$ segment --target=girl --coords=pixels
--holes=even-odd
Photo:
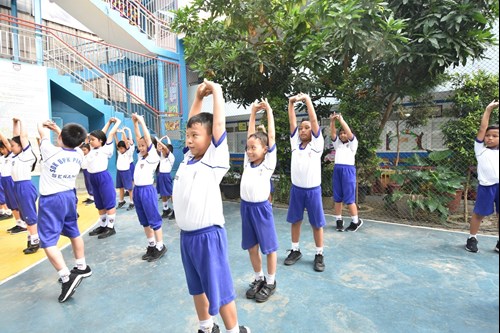
[[[125,190],[129,191],[130,201],[129,207],[126,210],[130,210],[134,209],[133,198],[133,174],[131,168],[131,162],[133,162],[133,153],[135,149],[133,143],[131,146],[123,128],[116,131],[121,133],[121,140],[120,142],[115,134],[115,138],[117,143],[117,164],[116,186],[119,190],[119,200],[118,204],[116,208],[118,209],[123,207],[126,203],[124,198],[125,196]]]
[[[160,153],[160,162],[159,171],[157,177],[157,191],[160,195],[162,200],[163,211],[162,218],[169,218],[170,220],[175,219],[175,215],[173,210],[172,200],[171,202],[172,197],[173,181],[170,173],[172,169],[175,162],[175,157],[173,153],[173,147],[169,138],[166,136],[157,141]],[[166,145],[161,141],[166,138],[168,143]]]
[[[95,130],[90,133],[89,138],[89,143],[91,147],[91,152],[87,155],[88,167],[88,171],[90,175],[90,179],[94,192],[94,197],[95,205],[99,213],[99,226],[89,233],[90,236],[98,236],[98,239],[104,239],[117,233],[114,227],[116,212],[115,206],[116,202],[116,193],[111,175],[108,171],[108,160],[113,156],[113,138],[121,122],[118,118],[111,117],[102,130]],[[107,136],[105,135],[112,123],[113,125]]]
[[[38,233],[37,222],[38,218],[36,208],[36,201],[38,196],[37,191],[31,180],[31,172],[34,170],[37,160],[30,143],[28,139],[28,135],[24,126],[19,118],[13,118],[13,137],[10,142],[12,154],[12,178],[14,182],[14,193],[18,204],[20,215],[27,225],[28,236],[27,243],[27,247],[22,251],[26,254],[32,254],[38,251],[40,247],[40,241]]]
[[[253,299],[260,303],[265,302],[275,292],[276,286],[275,278],[277,263],[277,254],[278,244],[271,203],[269,199],[271,188],[271,177],[276,166],[277,158],[275,139],[274,117],[267,99],[260,102],[255,101],[252,105],[248,131],[247,144],[240,190],[241,204],[240,208],[242,219],[242,248],[248,250],[255,277],[254,281],[246,293],[246,298]],[[255,131],[255,125],[256,113],[262,109],[267,112],[269,132]],[[262,260],[259,250],[259,246],[262,253],[267,255],[267,269],[268,273],[265,279],[262,269]]]
[[[163,244],[162,223],[162,219],[158,211],[157,204],[157,196],[156,191],[153,185],[154,181],[154,174],[160,160],[157,152],[146,125],[143,117],[133,113],[132,118],[134,124],[135,134],[140,155],[134,173],[134,180],[135,186],[133,192],[134,202],[136,207],[136,211],[141,225],[144,227],[144,231],[148,241],[148,245],[146,253],[142,257],[142,259],[151,262],[161,258],[167,250],[166,246]],[[142,127],[143,135],[142,137],[139,125]]]
[[[90,182],[90,177],[89,173],[87,169],[88,168],[88,164],[87,157],[90,151],[90,146],[88,143],[84,143],[83,145],[82,143],[81,149],[84,155],[82,162],[81,167],[83,171],[85,186],[88,194],[88,198],[82,202],[87,205],[94,203],[93,190],[92,185]]]

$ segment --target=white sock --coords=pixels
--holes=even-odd
[[[156,241],[154,237],[149,238],[147,239],[148,241],[148,246],[152,247],[156,246]]]
[[[318,254],[323,255],[323,247],[316,247],[316,254]]]
[[[472,235],[474,234],[470,234],[469,237],[470,238],[476,238],[477,240],[477,235],[476,234]]]
[[[229,333],[238,333],[240,332],[239,325],[240,324],[236,323],[236,326],[231,329],[226,329],[226,332]]]
[[[334,217],[335,221],[340,220],[342,220],[342,215],[334,215]]]
[[[0,215],[5,215],[6,214],[6,210],[2,209],[0,209]]]
[[[294,251],[298,251],[300,250],[299,243],[300,242],[294,243],[292,241],[292,250]]]
[[[168,202],[163,202],[163,210],[168,210],[169,209],[168,204]]]
[[[211,332],[214,325],[214,322],[212,317],[210,317],[210,319],[202,321],[199,321],[199,325],[200,329],[202,332],[206,332],[210,333]]]
[[[8,209],[6,209],[5,212],[5,214],[10,215],[12,215],[12,210]]]
[[[352,222],[356,224],[358,224],[359,219],[357,215],[355,216],[351,216]]]
[[[94,196],[90,195],[92,196],[89,196],[89,199],[93,201],[94,201]]]
[[[35,244],[39,244],[40,241],[38,233],[31,235],[30,236],[30,244],[37,245]]]
[[[276,282],[275,281],[276,274],[267,274],[266,278],[266,282],[267,284],[272,285]]]
[[[164,241],[160,241],[156,242],[156,247],[158,250],[162,250],[164,245],[163,242]]]
[[[70,273],[69,269],[66,267],[65,267],[59,271],[58,270],[58,274],[61,279],[63,283],[69,281],[69,277]]]
[[[80,270],[85,270],[87,267],[86,261],[85,257],[74,260],[76,261],[75,262],[75,266]]]
[[[264,278],[264,274],[262,270],[259,272],[254,272],[254,276],[256,281],[263,280]]]
[[[116,218],[116,214],[107,214],[106,217],[107,227],[112,228],[114,228],[115,218]]]
[[[17,225],[23,228],[27,228],[26,222],[22,221],[24,220],[18,219],[16,222]]]
[[[102,227],[106,227],[107,223],[106,216],[106,214],[103,214],[99,216],[99,225]]]

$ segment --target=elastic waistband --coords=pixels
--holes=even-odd
[[[216,231],[223,228],[221,227],[223,226],[216,225],[212,225],[214,226],[211,226],[200,229],[189,231],[181,230],[181,235],[188,236],[200,235],[201,234],[208,233]]]
[[[321,188],[321,185],[309,188],[305,188],[297,186],[293,184],[292,185],[292,186],[298,189],[303,190],[317,190],[315,189]]]
[[[72,193],[76,195],[76,189],[71,189],[73,190],[69,190],[53,193],[54,194],[44,195],[40,195],[40,198],[46,198],[62,194],[68,194]]]
[[[31,179],[27,180],[22,180],[14,181],[15,184],[19,184],[20,185],[28,183],[31,183]]]
[[[266,204],[270,204],[268,200],[267,200],[260,202],[249,202],[242,199],[240,199],[240,203],[250,206],[254,206],[256,207],[261,206],[265,206]]]
[[[94,173],[90,172],[88,173],[91,175],[98,175],[106,173],[109,173],[107,169],[99,172]]]

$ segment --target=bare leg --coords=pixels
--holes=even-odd
[[[262,269],[262,258],[259,251],[259,246],[258,244],[248,250],[250,258],[250,259],[254,272],[259,273]]]
[[[277,266],[277,253],[275,252],[272,253],[267,255],[267,267],[268,273],[269,275],[273,275],[276,274]]]
[[[298,222],[292,224],[291,227],[291,232],[292,242],[294,243],[298,243],[300,239],[302,221],[298,221]]]
[[[342,202],[335,202],[334,205],[334,215],[338,215],[336,216],[342,215],[342,206],[343,206]]]
[[[317,228],[313,227],[313,233],[316,247],[323,247],[323,228]]]
[[[63,256],[61,252],[57,247],[58,246],[53,246],[51,247],[44,248],[45,254],[46,252],[47,257],[53,266],[56,270],[57,271],[59,271],[67,266],[64,260]]]
[[[348,209],[351,216],[356,216],[358,215],[358,211],[357,206],[354,202],[353,204],[348,205]]]
[[[235,301],[233,301],[229,303],[220,307],[220,314],[223,320],[226,329],[231,329],[235,327],[238,321],[237,315],[237,311]]]
[[[478,233],[480,226],[481,223],[484,217],[473,212],[470,224],[470,233],[471,235],[475,235]]]
[[[208,311],[209,307],[209,303],[207,298],[205,294],[204,293],[202,294],[193,296],[195,307],[199,321],[202,321],[210,319],[211,317]]]
[[[122,202],[124,201],[124,188],[119,188],[119,201]]]
[[[74,238],[70,238],[71,243],[75,259],[80,259],[85,257],[84,248],[84,242],[82,237],[80,236]]]
[[[159,230],[154,230],[154,234],[156,242],[163,242],[163,237],[162,228],[157,229]]]
[[[37,229],[37,225],[36,223],[32,225],[27,225],[27,230],[29,235],[33,235],[38,233]]]

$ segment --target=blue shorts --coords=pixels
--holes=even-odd
[[[86,170],[88,169],[83,169],[84,180],[86,189],[88,194],[91,196],[93,196],[93,189],[92,185],[90,181],[90,173]]]
[[[130,170],[117,170],[116,181],[116,188],[123,188],[126,190],[132,190],[133,186],[133,175]]]
[[[14,193],[14,182],[11,176],[5,176],[7,177],[2,177],[1,180],[4,190],[5,198],[5,202],[8,208],[12,210],[18,210],[18,205],[17,200]]]
[[[342,203],[349,205],[355,203],[356,183],[356,167],[349,165],[344,165],[340,164],[334,166],[332,181],[333,194],[333,198],[334,202],[338,203]]]
[[[129,168],[131,172],[132,176],[133,175],[135,170],[135,166],[134,162],[131,162],[130,164],[130,168]]]
[[[316,228],[323,228],[326,224],[322,203],[321,186],[319,186],[312,188],[301,188],[292,184],[290,195],[290,199],[287,217],[287,222],[294,224],[295,223],[303,220],[304,214],[304,209],[307,209],[310,224]]]
[[[156,191],[153,185],[149,185],[145,186],[135,186],[133,190],[133,199],[135,207],[136,212],[139,219],[140,224],[145,227],[150,227],[154,230],[159,230],[162,226],[162,218],[158,211],[157,196]]]
[[[90,173],[90,181],[92,185],[94,192],[94,199],[95,205],[98,210],[110,210],[114,208],[116,203],[116,193],[111,175],[107,170],[97,173]]]
[[[21,219],[31,226],[36,224],[38,219],[37,215],[36,206],[36,201],[38,196],[37,191],[31,180],[20,181],[14,182],[14,191],[17,201]]]
[[[6,204],[5,193],[4,195],[4,190],[1,179],[2,178],[0,174],[0,205],[2,205]]]
[[[272,207],[269,201],[254,203],[241,200],[240,209],[240,213],[242,220],[242,241],[241,245],[244,250],[248,250],[258,244],[263,254],[267,255],[277,251],[278,249],[278,241],[273,216]]]
[[[494,213],[494,212],[499,213],[499,183],[495,184],[496,185],[486,186],[478,185],[476,202],[473,210],[475,214],[482,216],[488,216]]]
[[[172,196],[173,183],[172,178],[170,173],[158,173],[157,176],[157,191],[161,196],[165,196],[167,197]]]
[[[275,187],[274,188],[274,183],[272,179],[270,179],[270,192],[271,194],[274,193]]]
[[[180,237],[181,255],[189,292],[193,296],[205,293],[209,302],[209,314],[213,316],[217,315],[221,306],[225,305],[233,301],[236,297],[230,270],[227,249],[227,237],[226,230],[218,225],[193,231],[181,231]]]
[[[40,196],[38,211],[38,230],[42,248],[56,246],[61,234],[62,235],[71,238],[75,238],[80,236],[77,221],[77,212],[76,208],[77,198],[74,190],[70,190],[46,196]]]

